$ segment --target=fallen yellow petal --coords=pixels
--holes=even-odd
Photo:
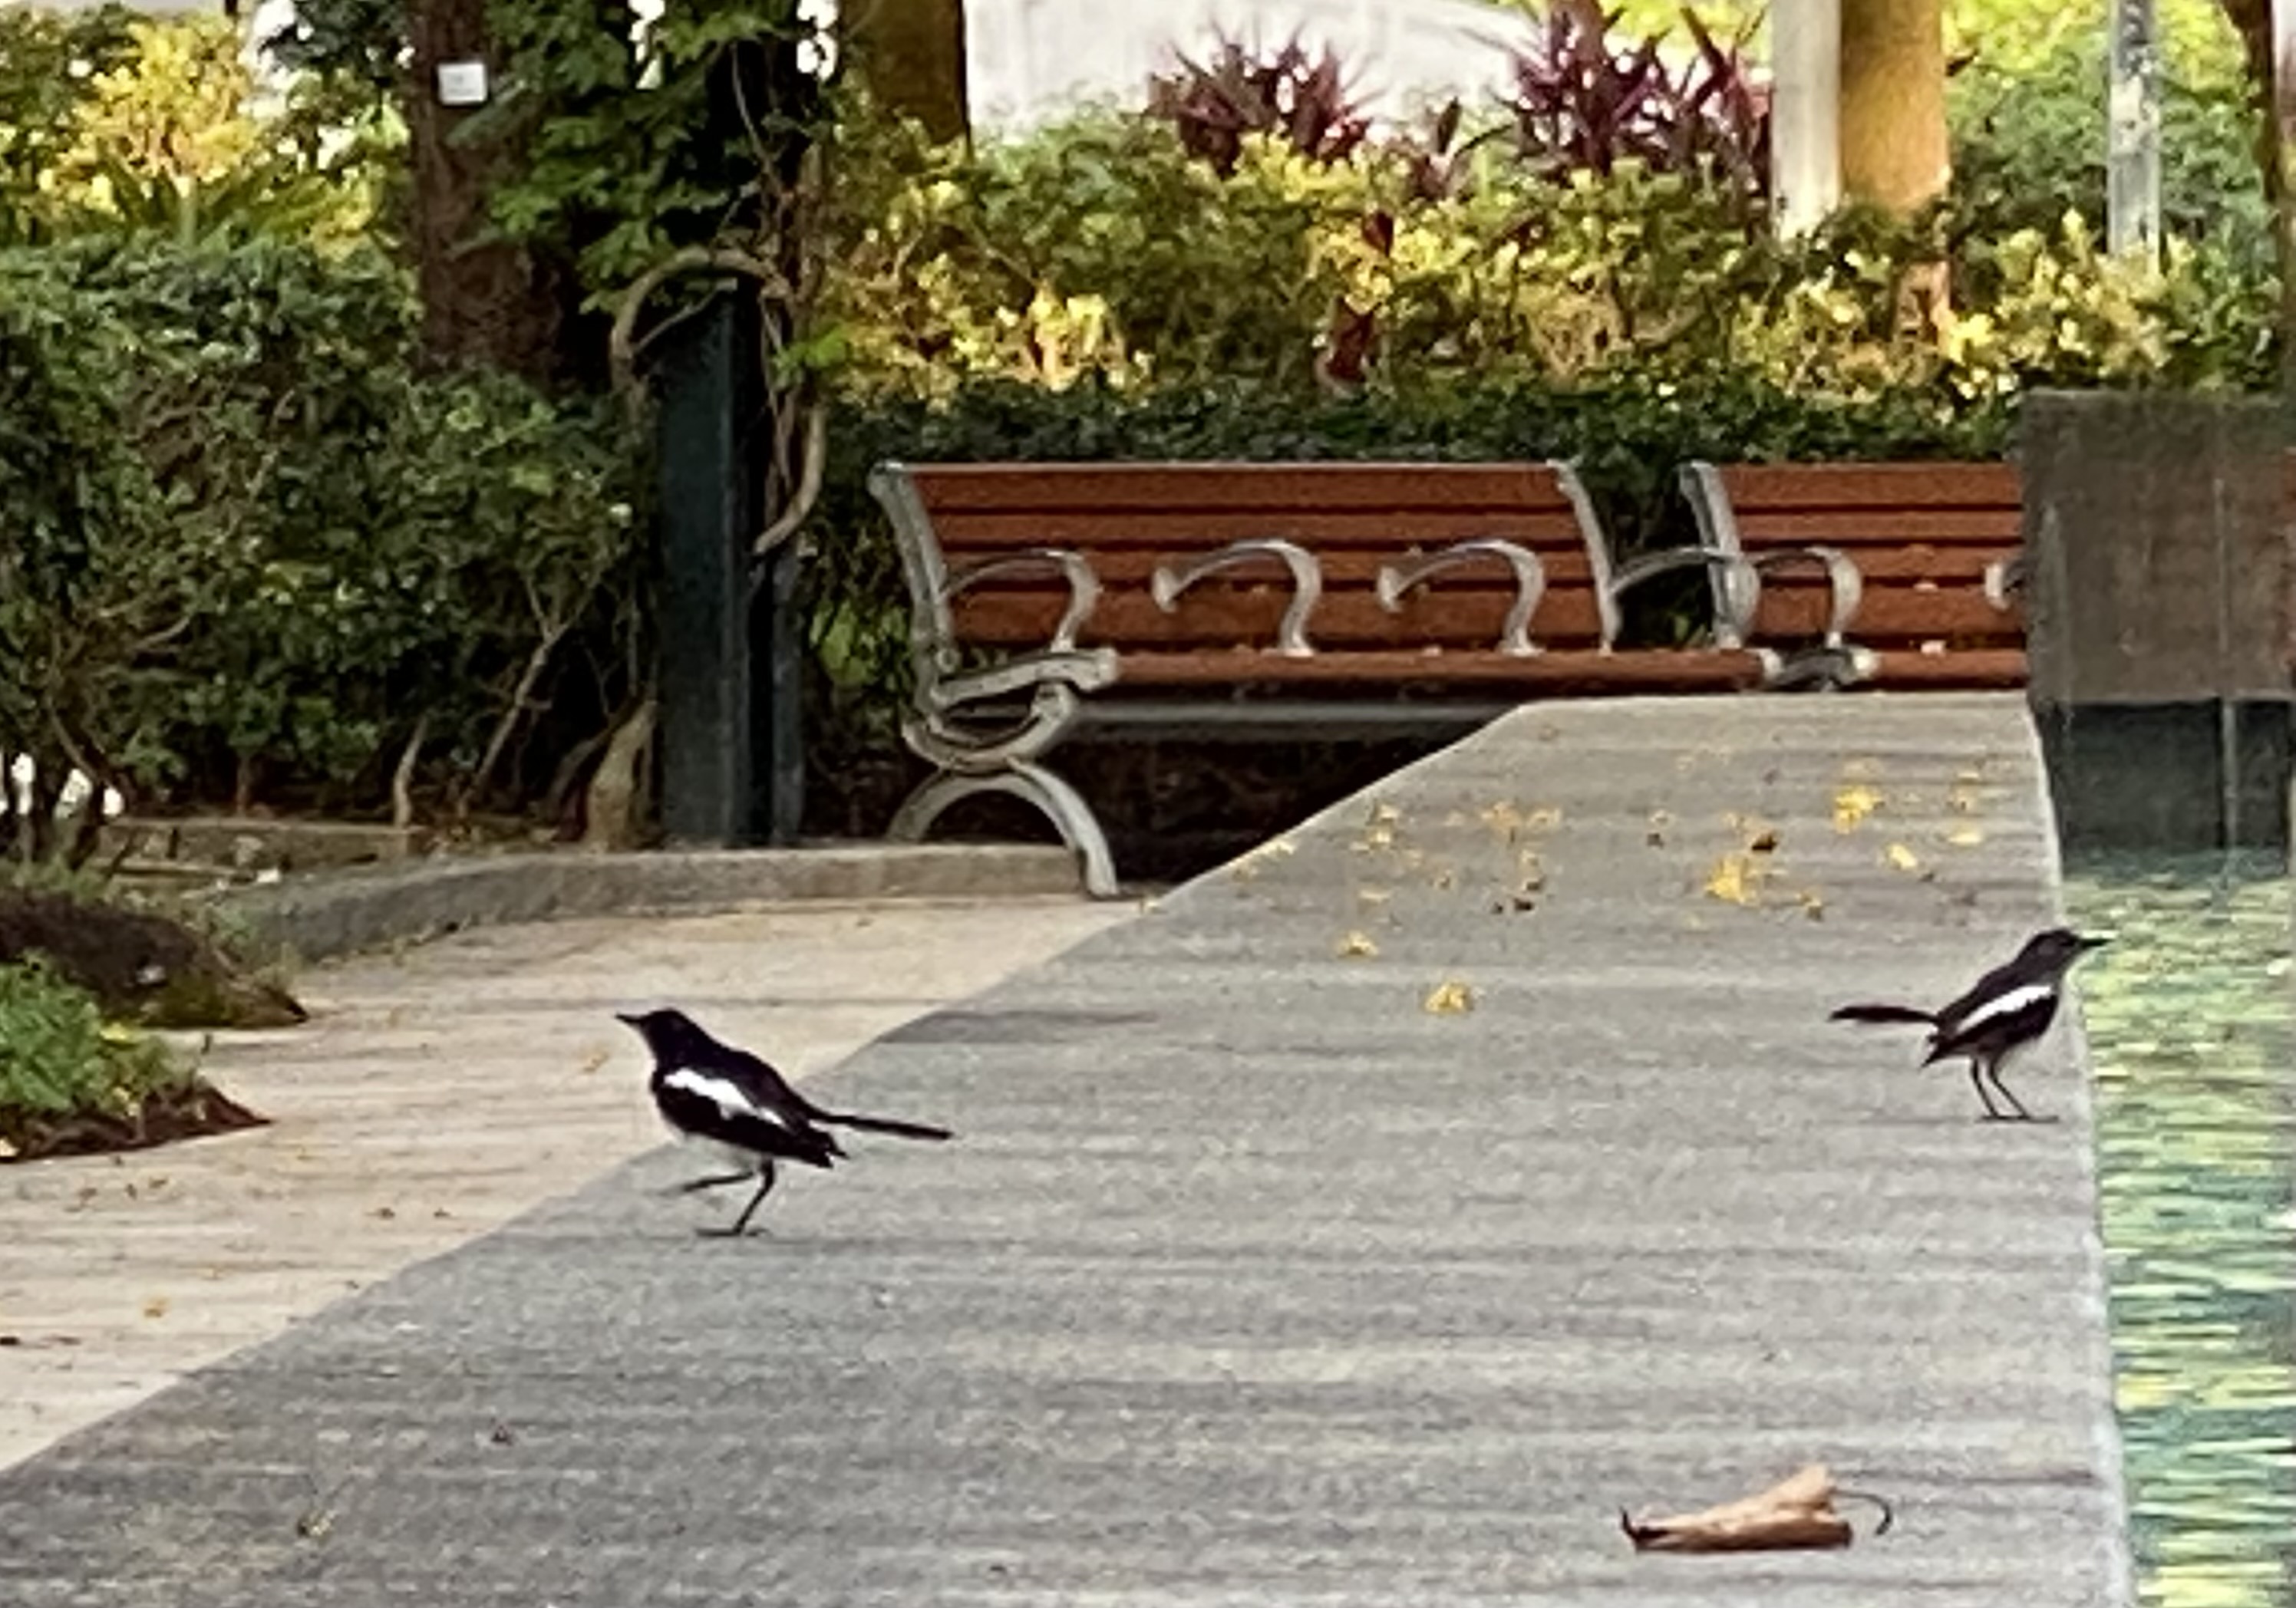
[[[1341,958],[1365,958],[1375,957],[1378,951],[1375,944],[1368,935],[1360,931],[1351,931],[1341,940],[1336,951]]]
[[[1920,869],[1921,862],[1917,855],[1902,843],[1891,843],[1884,849],[1884,857],[1888,863],[1898,870],[1911,872]]]
[[[1753,906],[1759,902],[1758,888],[1766,872],[1749,852],[1737,851],[1724,855],[1709,876],[1704,886],[1705,894],[1715,899],[1743,906]]]
[[[1472,992],[1465,984],[1455,981],[1447,981],[1437,985],[1428,995],[1422,1008],[1430,1014],[1461,1014],[1472,1010],[1473,1001]]]
[[[1885,802],[1877,791],[1861,784],[1841,788],[1835,795],[1833,811],[1833,826],[1837,832],[1847,833],[1854,830]]]
[[[1982,844],[1985,840],[1984,832],[1973,827],[1965,827],[1954,829],[1946,835],[1945,840],[1948,845],[1957,847],[1973,847]]]

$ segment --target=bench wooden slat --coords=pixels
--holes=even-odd
[[[929,512],[1065,510],[1143,511],[1368,509],[1383,513],[1424,510],[1568,509],[1568,502],[1544,468],[1525,464],[1419,464],[1384,462],[1264,464],[1195,462],[911,466],[912,478]]]
[[[1753,653],[1654,650],[1554,651],[1523,659],[1488,651],[1457,651],[1434,654],[1388,651],[1324,653],[1308,659],[1290,659],[1271,652],[1205,652],[1134,655],[1126,658],[1123,680],[1116,690],[1255,686],[1293,687],[1384,685],[1398,690],[1424,685],[1508,691],[1526,698],[1569,695],[1750,690],[1762,684],[1762,665]]]
[[[2013,690],[2025,686],[2029,674],[2027,657],[2022,649],[1980,648],[1954,649],[1939,656],[1904,650],[1883,650],[1872,684],[1883,690]]]
[[[1199,645],[1212,648],[1271,645],[1291,596],[1282,588],[1222,587],[1207,583],[1184,594],[1176,611],[1166,614],[1141,592],[1106,592],[1078,638],[1084,647],[1111,646],[1124,654],[1127,679],[1135,652]],[[1395,615],[1382,610],[1368,591],[1326,592],[1307,624],[1310,641],[1317,647],[1430,642],[1468,647],[1493,647],[1516,596],[1511,587],[1409,594]],[[1010,646],[1040,644],[1048,640],[1067,603],[1062,593],[986,592],[960,598],[955,608],[961,634],[966,641]],[[1547,592],[1531,622],[1532,638],[1543,646],[1599,646],[1602,624],[1591,589]]]
[[[1574,518],[1567,511],[1539,512],[1519,510],[1368,510],[1364,511],[1206,510],[1199,511],[1056,509],[1040,512],[971,511],[936,515],[936,527],[944,551],[956,556],[1033,546],[1070,546],[1092,553],[1096,566],[1103,553],[1147,552],[1170,554],[1210,550],[1240,540],[1273,537],[1289,538],[1316,552],[1374,548],[1391,559],[1414,544],[1430,549],[1475,537],[1504,537],[1542,551],[1581,552],[1582,543]]]
[[[1820,510],[1876,508],[1890,510],[2021,509],[2021,488],[2016,466],[2005,462],[1936,461],[1886,463],[1734,464],[1721,466],[1722,478],[1742,522],[1750,511],[1774,510]]]
[[[1823,543],[1849,549],[1874,546],[1976,546],[1998,552],[2014,551],[2021,540],[2021,515],[2015,510],[1876,510],[1857,511],[1739,511],[1736,521],[1742,547],[1751,551],[1778,546]]]
[[[1382,547],[1330,551],[1314,548],[1327,592],[1372,588],[1382,567],[1404,561],[1410,550]],[[1178,554],[1166,549],[1110,551],[1095,547],[1086,554],[1095,577],[1111,592],[1129,587],[1145,588],[1156,568]],[[1422,584],[1439,592],[1512,589],[1507,565],[1494,558],[1437,574]],[[1592,568],[1584,550],[1574,543],[1568,550],[1537,549],[1550,592],[1592,586]],[[1065,596],[1065,583],[1055,570],[1033,568],[979,583],[983,596],[1006,592],[1046,592]],[[1262,576],[1281,586],[1282,566],[1271,558],[1256,568],[1233,572],[1248,584]],[[1981,565],[1970,573],[1980,575]],[[984,555],[972,555],[968,563]]]
[[[1976,588],[1928,591],[1903,585],[1867,586],[1849,633],[1852,640],[1880,648],[1894,641],[1940,638],[1996,641],[2007,644],[2021,643],[2024,625],[2019,614],[1999,610]],[[1832,597],[1824,586],[1782,586],[1766,582],[1757,616],[1757,641],[1780,634],[1813,634],[1824,630]]]

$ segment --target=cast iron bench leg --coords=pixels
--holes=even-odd
[[[1064,844],[1081,859],[1086,893],[1095,898],[1115,898],[1119,892],[1111,853],[1103,833],[1085,800],[1067,781],[1044,766],[1027,761],[1013,761],[1004,770],[988,774],[947,771],[925,780],[904,801],[889,829],[889,837],[898,842],[922,842],[937,819],[958,801],[979,795],[1001,794],[1021,800],[1037,809],[1058,831]]]

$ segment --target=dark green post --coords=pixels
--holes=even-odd
[[[754,564],[756,575],[751,643],[758,683],[752,698],[754,753],[758,756],[751,794],[759,800],[758,826],[769,844],[790,845],[798,841],[801,825],[805,770],[801,737],[801,691],[803,674],[803,622],[799,604],[799,543],[792,538]]]
[[[751,544],[758,528],[758,476],[748,437],[759,404],[754,303],[739,293],[719,293],[667,337],[660,377],[658,428],[662,585],[660,675],[662,810],[665,836],[674,845],[729,847],[752,844],[767,835],[759,797],[758,731],[771,697],[760,698],[758,657],[752,650]]]

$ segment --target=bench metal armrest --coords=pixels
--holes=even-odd
[[[938,675],[919,683],[917,705],[930,714],[946,714],[967,705],[1011,696],[1032,689],[1064,688],[1081,694],[1113,685],[1119,675],[1118,657],[1111,649],[1070,649],[1030,655],[975,671]]]
[[[1151,594],[1157,607],[1165,613],[1173,613],[1182,592],[1210,574],[1264,557],[1279,558],[1290,570],[1294,592],[1278,627],[1278,651],[1287,657],[1306,657],[1315,654],[1306,634],[1307,622],[1322,592],[1322,577],[1316,559],[1295,543],[1280,538],[1242,540],[1222,548],[1183,569],[1160,564],[1151,577]]]
[[[1824,544],[1809,544],[1804,546],[1772,549],[1747,557],[1757,576],[1789,565],[1815,563],[1824,567],[1827,575],[1833,602],[1824,641],[1827,649],[1842,649],[1849,627],[1862,600],[1862,577],[1855,562],[1842,550]],[[1751,628],[1751,613],[1747,617]]]
[[[1705,547],[1672,549],[1639,558],[1616,570],[1609,580],[1612,597],[1619,597],[1633,586],[1659,575],[1687,569],[1705,570],[1712,579],[1717,603],[1713,631],[1716,646],[1726,651],[1742,649],[1751,633],[1754,615],[1759,603],[1760,584],[1756,564],[1741,553]]]
[[[1078,635],[1097,603],[1102,589],[1087,559],[1080,552],[1068,549],[1030,548],[978,562],[950,572],[940,587],[943,600],[952,600],[972,585],[1000,575],[1050,567],[1061,570],[1070,587],[1070,601],[1047,646],[1058,652],[1075,649]]]
[[[1074,722],[1083,707],[1080,691],[1063,681],[1038,685],[1025,713],[991,731],[973,730],[956,722],[952,710],[926,708],[903,720],[903,738],[912,752],[940,770],[968,774],[986,774],[1005,770],[1017,762],[1031,761],[1054,747]]]
[[[1505,559],[1514,574],[1518,592],[1503,624],[1498,652],[1525,657],[1541,651],[1529,636],[1529,624],[1546,586],[1544,567],[1536,553],[1518,543],[1496,537],[1464,541],[1399,564],[1382,565],[1375,580],[1375,595],[1382,608],[1390,613],[1400,612],[1404,594],[1441,571],[1491,556]]]
[[[1987,565],[1983,577],[1984,595],[1996,609],[2006,613],[2016,609],[2015,595],[2023,591],[2027,578],[2026,556],[2021,551],[2009,559],[1994,560]]]

